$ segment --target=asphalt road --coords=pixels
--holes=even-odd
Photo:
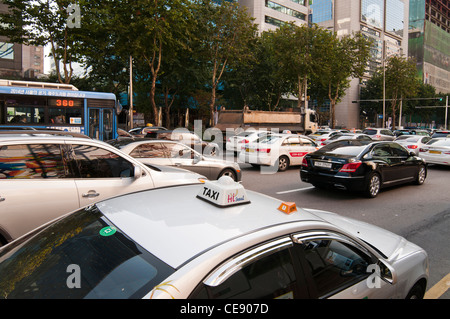
[[[296,203],[297,207],[311,208],[329,211],[360,220],[379,226],[402,236],[425,249],[429,255],[430,265],[430,278],[428,286],[428,292],[432,288],[438,294],[433,294],[433,298],[450,299],[450,247],[449,243],[450,215],[450,167],[429,166],[427,179],[422,186],[407,184],[382,190],[376,198],[370,199],[358,194],[337,190],[329,190],[317,189],[310,184],[301,182],[299,175],[299,167],[291,167],[286,171],[273,174],[262,174],[259,168],[255,168],[248,164],[240,164],[243,174],[242,184],[247,188],[282,200]]]

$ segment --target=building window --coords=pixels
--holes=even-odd
[[[302,13],[297,11],[278,4],[268,0],[266,0],[265,5],[267,7],[277,11],[291,16],[299,19],[304,20],[306,19],[306,15]]]
[[[386,0],[386,29],[385,31],[394,33],[399,36],[403,38],[404,22],[404,3],[399,0]]]
[[[14,59],[14,55],[13,44],[10,43],[0,42],[0,58],[3,59],[13,60]]]
[[[383,14],[384,12],[384,0],[361,0],[361,21],[362,21],[372,26],[382,29],[384,24]]]
[[[265,16],[265,23],[273,25],[277,27],[280,27],[284,25],[286,23],[282,21],[269,16]]]
[[[311,6],[312,12],[312,22],[314,23],[318,23],[331,20],[333,19],[333,5],[332,0],[315,0]]]

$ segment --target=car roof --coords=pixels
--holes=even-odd
[[[49,129],[47,130],[19,130],[13,129],[11,130],[0,130],[0,138],[11,137],[36,138],[34,137],[39,138],[47,136],[54,137],[75,137],[77,138],[92,139],[88,136],[80,133]]]
[[[107,218],[131,238],[144,248],[168,264],[175,268],[179,267],[192,258],[209,249],[238,237],[268,228],[270,226],[310,220],[319,221],[323,220],[309,212],[300,209],[292,213],[288,214],[278,210],[282,201],[248,190],[244,190],[250,202],[234,206],[222,207],[197,197],[212,183],[219,183],[219,181],[208,181],[204,184],[191,185],[154,189],[130,194],[113,198],[97,203],[97,206]]]

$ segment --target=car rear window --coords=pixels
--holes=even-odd
[[[377,131],[375,130],[367,129],[363,131],[364,134],[371,135],[376,135]]]
[[[145,250],[116,228],[105,218],[95,205],[78,211],[40,231],[32,234],[5,247],[0,253],[0,298],[35,298],[39,299],[94,298],[142,298],[175,270]]]
[[[450,139],[444,138],[446,139],[438,138],[434,139],[434,138],[428,142],[427,145],[440,146],[450,146]]]

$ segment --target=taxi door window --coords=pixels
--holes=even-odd
[[[306,275],[312,277],[313,287],[313,291],[315,290],[319,298],[326,297],[346,288],[368,277],[367,269],[370,263],[370,258],[355,247],[335,240],[318,240],[305,241],[302,246],[306,263],[304,263]]]
[[[309,139],[300,138],[300,141],[301,145],[306,146],[314,146],[312,141],[308,140]]]
[[[167,157],[165,150],[165,148],[162,144],[158,143],[149,143],[145,144],[142,144],[136,147],[129,155],[135,158],[163,158]]]
[[[195,294],[194,298],[205,299],[263,299],[267,298],[286,299],[298,298],[297,279],[294,268],[289,249],[284,249],[257,260],[249,264],[234,274],[220,285],[213,287],[209,287],[205,285]]]
[[[134,176],[134,165],[120,156],[112,152],[95,146],[87,145],[73,145],[73,153],[77,169],[81,178],[117,178],[130,177]]]
[[[43,144],[31,144],[29,145],[6,145],[0,147],[0,179],[5,179],[9,178],[18,179],[31,179],[54,178],[63,178],[69,176],[68,168],[62,154],[61,145]]]

